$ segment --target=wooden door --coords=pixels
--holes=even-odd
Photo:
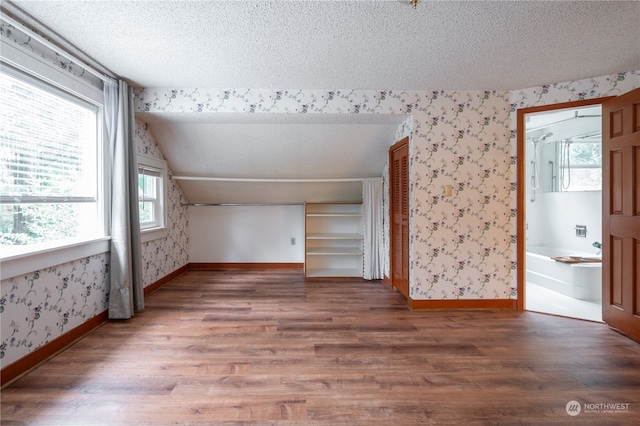
[[[407,298],[409,297],[409,170],[408,137],[395,144],[390,149],[390,211],[391,233],[390,239],[391,253],[390,271],[392,284],[399,292]]]
[[[603,273],[603,320],[612,327],[640,342],[640,88],[631,92],[603,103]]]

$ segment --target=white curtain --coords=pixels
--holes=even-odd
[[[144,310],[144,293],[141,264],[141,243],[139,225],[137,171],[134,136],[133,93],[125,81],[107,81],[104,86],[105,106],[105,123],[109,139],[111,166],[111,243],[109,317],[113,319],[127,319],[132,317],[135,311]]]
[[[384,270],[383,235],[383,182],[382,178],[369,178],[363,180],[363,206],[364,228],[364,278],[370,280],[383,278]]]

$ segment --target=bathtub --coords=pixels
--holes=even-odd
[[[557,292],[577,299],[596,302],[601,302],[602,296],[602,263],[587,263],[569,264],[556,261],[550,258],[560,256],[579,256],[594,257],[593,253],[582,253],[564,249],[544,247],[534,247],[528,246],[526,254],[526,278],[527,282],[533,283]]]

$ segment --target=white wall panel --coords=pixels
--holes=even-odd
[[[284,205],[282,206],[192,206],[188,208],[189,226],[189,262],[196,263],[304,263],[304,207],[300,205]],[[295,238],[295,245],[291,244],[291,238]]]

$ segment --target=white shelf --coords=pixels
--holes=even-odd
[[[356,255],[360,256],[363,254],[361,250],[355,247],[324,247],[320,248],[309,248],[307,251],[307,255],[320,256],[329,256],[333,255],[338,256],[343,256]]]
[[[363,240],[363,235],[356,233],[310,233],[305,237],[309,240]]]
[[[326,202],[322,203],[305,203],[305,277],[363,277],[363,219],[361,203],[351,202]]]
[[[362,277],[363,273],[362,269],[350,268],[338,269],[328,268],[323,269],[306,269],[306,276],[309,277]]]

